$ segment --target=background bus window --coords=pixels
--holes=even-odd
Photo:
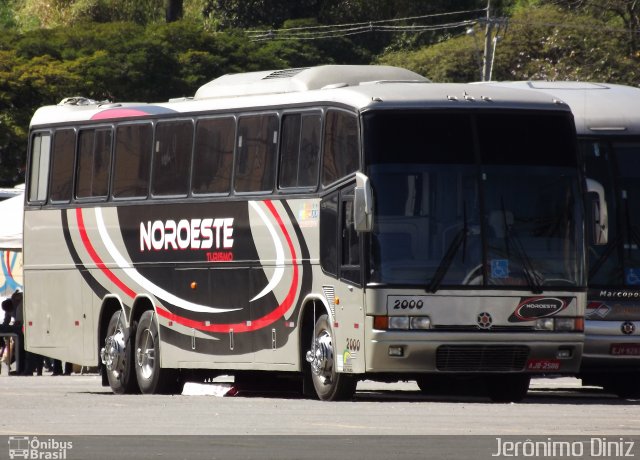
[[[65,129],[63,130],[57,130],[54,135],[54,139],[52,161],[52,169],[50,199],[57,202],[70,202],[72,191],[72,183],[74,166],[75,144],[75,130],[71,129]]]
[[[291,114],[284,116],[281,150],[280,155],[280,173],[279,184],[280,188],[299,187],[315,187],[318,181],[317,174],[320,146],[321,119],[320,114]]]
[[[113,198],[139,198],[148,196],[148,189],[150,169],[152,138],[152,124],[132,124],[119,126],[116,131],[115,165],[113,183]]]
[[[111,129],[103,129],[95,130],[83,130],[79,132],[78,153],[78,163],[76,187],[76,198],[88,198],[93,197],[106,198],[108,191],[108,187],[111,158],[112,136]]]
[[[234,184],[235,190],[239,192],[257,192],[272,191],[274,183],[275,158],[277,150],[278,134],[278,118],[274,115],[260,115],[240,118],[238,125],[237,157],[236,162]]]
[[[325,125],[322,184],[326,185],[330,184],[354,172],[358,169],[359,162],[358,149],[358,135],[357,118],[353,115],[343,111],[331,110],[327,112],[325,119]]]
[[[158,196],[186,196],[189,188],[190,165],[193,142],[193,123],[189,120],[183,121],[161,122],[156,125],[152,180],[152,194]]]
[[[192,188],[193,194],[205,194],[209,193],[228,194],[230,190],[235,132],[235,121],[232,117],[199,121],[196,128],[196,134],[193,173]]]
[[[51,136],[47,133],[39,133],[34,135],[32,142],[32,147],[30,164],[29,185],[29,201],[46,201],[50,156]]]

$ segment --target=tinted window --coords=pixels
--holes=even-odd
[[[42,201],[46,200],[50,156],[51,136],[48,134],[40,133],[33,136],[32,143],[32,151],[30,163],[29,180],[29,201]]]
[[[192,186],[193,193],[228,193],[230,189],[235,133],[235,120],[231,118],[219,118],[221,119],[202,120],[197,123]]]
[[[321,202],[320,209],[320,253],[321,265],[324,271],[333,275],[337,275],[337,262],[338,214],[338,194],[336,193],[328,197]]]
[[[240,118],[238,125],[238,139],[237,143],[238,151],[235,170],[235,190],[241,192],[272,191],[274,183],[274,171],[277,142],[277,136],[278,118],[273,115],[260,115]]]
[[[115,165],[113,187],[113,197],[120,198],[147,197],[148,188],[150,168],[152,137],[152,126],[148,124],[120,125],[116,131]]]
[[[76,191],[76,198],[101,197],[106,197],[108,192],[108,186],[111,157],[112,133],[110,129],[101,129],[95,130],[83,130],[79,132],[78,155],[78,161]]]
[[[359,163],[357,118],[353,115],[346,112],[333,110],[327,112],[325,119],[325,126],[323,164],[323,177],[322,182],[325,186],[357,170]]]
[[[567,132],[574,132],[571,119],[563,114],[556,116],[542,116],[538,113],[526,114],[486,114],[476,117],[481,154],[482,164],[563,166],[576,166],[576,146],[574,142],[575,138],[567,136]]]
[[[53,162],[52,167],[51,188],[50,197],[52,201],[66,202],[70,201],[72,189],[73,169],[75,150],[75,131],[71,129],[57,130],[54,136],[53,154],[52,157]]]
[[[364,121],[365,152],[368,164],[474,164],[475,162],[471,117],[466,114],[383,112],[365,114]]]
[[[152,191],[153,195],[163,195],[184,196],[188,193],[189,181],[189,173],[193,140],[193,125],[191,121],[159,122],[156,127],[153,166]]]
[[[315,187],[317,183],[317,170],[319,157],[320,143],[321,118],[319,114],[291,114],[284,117],[283,122],[282,145],[280,159],[280,175],[279,186],[283,188],[292,187]]]

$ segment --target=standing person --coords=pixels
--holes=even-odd
[[[12,332],[11,327],[15,321],[15,314],[12,301],[8,297],[2,300],[2,309],[4,312],[3,320],[0,326],[0,331],[8,332]],[[5,337],[4,339],[0,339],[0,361],[7,366],[2,368],[9,372],[13,356],[14,340],[10,337]]]
[[[63,373],[62,363],[61,360],[54,359],[53,361],[52,370],[52,375],[55,376],[62,375]],[[64,375],[71,375],[73,366],[73,364],[68,362],[65,362],[64,369]]]
[[[15,322],[14,327],[19,336],[19,349],[22,363],[17,366],[17,375],[32,375],[35,370],[38,376],[42,375],[44,357],[38,354],[25,351],[24,337],[23,332],[23,292],[18,289],[12,294],[11,299],[15,312]]]
[[[16,333],[18,337],[18,345],[19,351],[16,357],[16,374],[22,374],[26,369],[26,358],[24,350],[24,336],[22,330],[22,299],[21,295],[16,296],[15,292],[11,298],[5,299],[2,303],[2,309],[5,313],[4,319],[0,327],[0,332]],[[6,338],[6,342],[9,346],[7,352],[11,350],[11,341]],[[9,366],[11,362],[11,356],[9,353],[8,358]],[[17,307],[19,303],[20,312]]]

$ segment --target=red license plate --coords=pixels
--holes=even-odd
[[[527,362],[527,369],[534,371],[556,371],[560,370],[560,360],[552,360],[534,359]]]
[[[611,344],[610,349],[610,355],[629,356],[636,356],[640,355],[640,343],[628,343],[626,344]]]

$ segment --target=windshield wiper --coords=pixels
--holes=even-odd
[[[504,228],[504,236],[507,255],[507,258],[510,258],[510,247],[509,242],[511,242],[517,256],[521,263],[523,273],[528,286],[534,294],[539,294],[543,292],[542,287],[542,281],[543,281],[537,273],[534,266],[521,241],[518,237],[514,229],[508,225],[508,221],[503,199],[501,196],[501,210],[503,218]]]
[[[466,210],[466,202],[463,203],[463,227],[456,234],[449,246],[439,265],[436,270],[434,275],[427,289],[427,292],[433,293],[437,292],[459,249],[462,245],[463,249],[462,259],[464,264],[464,262],[466,255],[466,245],[468,233],[468,226]]]

